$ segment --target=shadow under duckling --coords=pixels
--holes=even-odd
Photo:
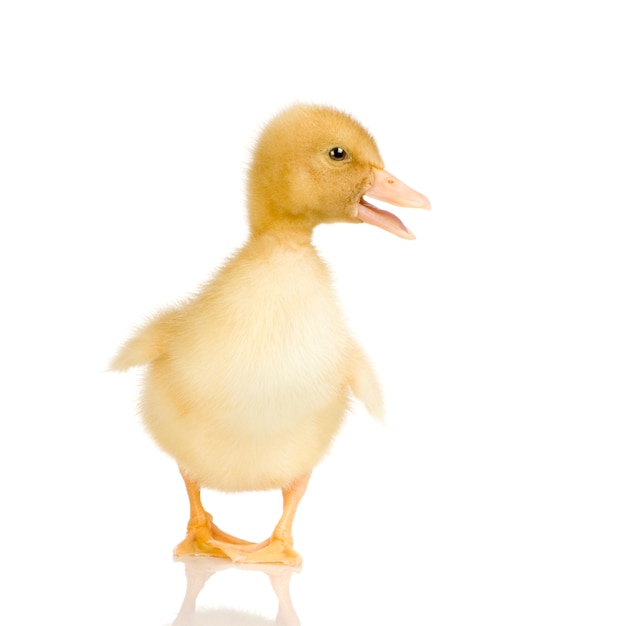
[[[345,418],[351,394],[361,401],[372,416],[382,418],[384,410],[379,383],[370,362],[349,331],[337,301],[329,271],[311,243],[313,230],[318,224],[340,222],[373,224],[407,240],[415,237],[395,215],[369,204],[364,195],[400,206],[430,209],[428,200],[385,171],[376,143],[368,132],[351,117],[331,107],[298,104],[282,112],[267,125],[256,146],[249,173],[248,192],[249,240],[193,298],[158,315],[123,346],[111,367],[118,370],[147,365],[140,408],[146,426],[158,444],[178,462],[191,505],[186,538],[175,549],[177,556],[205,554],[240,562],[298,564],[302,560],[293,547],[292,522],[313,468],[319,463]],[[254,545],[221,531],[201,505],[200,487],[233,492],[282,488],[284,511],[269,540]]]

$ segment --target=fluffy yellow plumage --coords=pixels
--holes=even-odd
[[[351,117],[327,107],[297,105],[277,116],[266,128],[258,142],[251,165],[248,192],[250,235],[248,242],[193,299],[156,317],[123,346],[112,367],[120,371],[134,365],[148,365],[141,406],[146,426],[159,445],[177,460],[186,483],[192,509],[187,537],[177,548],[178,555],[204,553],[250,562],[299,563],[299,556],[292,550],[291,523],[312,469],[321,459],[342,422],[352,393],[374,417],[382,417],[383,403],[375,373],[346,326],[333,289],[329,272],[311,243],[312,229],[320,223],[367,221],[407,239],[413,236],[395,216],[375,208],[363,199],[364,194],[404,206],[428,208],[428,200],[385,172],[374,139]],[[249,544],[220,531],[200,504],[199,487],[230,491],[283,488],[285,511],[271,538],[261,544]]]

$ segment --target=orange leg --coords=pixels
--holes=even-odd
[[[225,552],[215,545],[216,541],[234,545],[255,545],[232,536],[220,530],[213,522],[212,516],[204,510],[201,500],[199,485],[181,469],[181,474],[185,483],[190,505],[190,516],[188,524],[186,537],[175,549],[175,556],[198,555],[208,555],[225,558],[229,558]]]
[[[290,565],[299,565],[302,560],[300,556],[293,548],[292,525],[298,505],[306,490],[310,476],[310,473],[292,483],[288,488],[283,489],[283,513],[270,538],[260,544],[236,545],[231,545],[227,542],[217,541],[212,544],[219,548],[234,561],[245,563],[280,563]]]

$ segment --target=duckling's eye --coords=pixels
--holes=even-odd
[[[339,147],[333,147],[328,153],[331,159],[338,161],[344,161],[347,157],[347,152],[343,148]]]

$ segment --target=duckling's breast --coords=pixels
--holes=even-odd
[[[189,391],[196,397],[204,397],[221,408],[214,418],[235,428],[256,432],[283,431],[308,418],[326,405],[345,384],[343,369],[348,339],[348,333],[333,290],[328,271],[311,248],[276,249],[266,258],[243,259],[218,278],[203,308],[202,301],[194,315],[183,350],[173,357]]]

